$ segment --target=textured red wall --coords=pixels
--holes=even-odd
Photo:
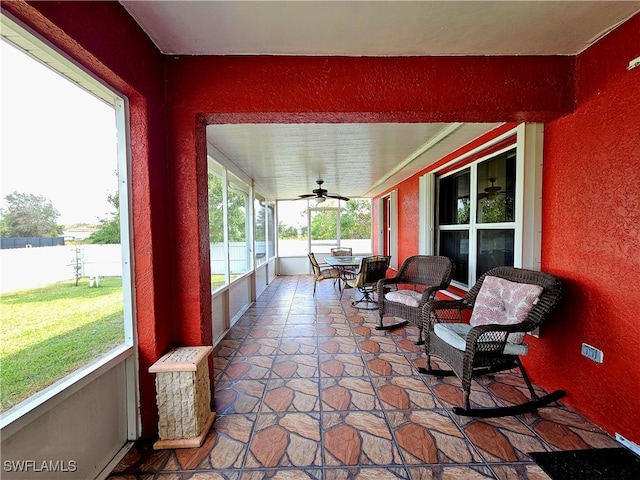
[[[627,70],[628,61],[640,55],[640,14],[636,16],[579,56],[576,63],[577,101],[575,113],[547,124],[545,130],[543,194],[543,269],[563,277],[566,289],[565,297],[559,313],[542,331],[540,341],[533,345],[528,360],[533,378],[543,386],[567,389],[566,402],[612,433],[617,432],[640,444],[640,281],[640,68]],[[599,365],[579,354],[583,341],[604,351],[604,362]]]
[[[169,103],[185,114],[189,111],[212,115],[206,120],[219,123],[248,121],[257,123],[270,121],[297,122],[375,122],[390,121],[413,122],[436,121],[541,121],[551,119],[570,112],[573,107],[573,59],[569,57],[467,57],[445,58],[440,57],[376,58],[358,57],[171,57],[168,61],[167,91]]]
[[[152,437],[156,432],[157,419],[154,378],[146,369],[173,345],[171,328],[170,279],[168,258],[172,258],[166,202],[167,187],[164,114],[164,94],[161,80],[163,73],[163,59],[155,47],[117,2],[40,2],[2,1],[2,12],[15,19],[41,36],[127,97],[130,105],[132,216],[135,264],[136,312],[140,367],[140,394],[143,435]]]
[[[638,312],[637,296],[618,292],[612,285],[638,282],[638,133],[629,123],[638,116],[630,98],[638,99],[638,70],[628,72],[615,63],[638,55],[630,46],[638,44],[638,18],[580,56],[577,68],[577,98],[574,91],[574,59],[567,57],[357,58],[234,57],[162,57],[118,3],[114,2],[2,2],[3,10],[15,15],[130,98],[136,297],[141,360],[140,372],[143,435],[154,435],[156,424],[152,377],[146,373],[146,368],[173,344],[211,342],[210,297],[208,286],[208,229],[206,211],[205,123],[284,122],[550,121],[571,113],[578,98],[577,112],[548,125],[545,167],[544,267],[564,276],[569,290],[563,319],[554,326],[557,336],[545,335],[533,347],[532,360],[550,360],[550,368],[534,370],[538,381],[570,390],[568,399],[609,429],[616,429],[639,441],[631,427],[639,425],[637,410],[637,356],[638,328],[630,322],[632,312]],[[573,350],[580,336],[605,349],[605,365],[586,364]],[[412,205],[417,186],[409,185],[400,201]],[[417,249],[409,239],[401,245],[402,256]],[[626,418],[620,428],[610,417]],[[401,224],[413,226],[409,216],[405,216]],[[577,202],[568,192],[584,200]]]

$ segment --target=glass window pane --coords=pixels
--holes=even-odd
[[[116,109],[3,39],[0,43],[2,63],[2,91],[0,216],[0,230],[4,246],[0,251],[1,278],[0,287],[0,365],[0,410],[7,410],[77,370],[92,363],[117,346],[131,342],[125,335],[125,325],[130,326],[128,296],[124,289],[130,282],[128,269],[122,263],[128,241],[127,232],[121,229],[121,219],[127,219],[126,186],[129,182],[124,163],[118,161]],[[69,377],[53,389],[69,383]],[[60,62],[54,54],[52,66]]]
[[[514,229],[503,229],[495,230],[478,230],[478,237],[477,248],[478,252],[477,259],[477,269],[476,278],[478,278],[487,271],[494,267],[506,265],[513,266],[514,256]]]
[[[328,255],[333,247],[338,244],[337,228],[338,222],[338,209],[313,208],[309,210],[311,234],[311,251],[317,255]]]
[[[267,221],[266,216],[266,209],[265,207],[266,203],[264,197],[260,196],[256,196],[254,203],[255,225],[255,229],[254,234],[255,238],[256,260],[256,265],[260,265],[266,261],[267,254],[266,247],[266,225]]]
[[[366,253],[371,251],[371,207],[372,203],[370,199],[353,199],[342,203],[342,207],[340,213],[340,247],[351,247],[353,253]]]
[[[441,231],[439,241],[439,254],[450,258],[454,261],[456,268],[453,280],[457,281],[465,285],[468,283],[469,245],[469,231]]]
[[[223,197],[223,184],[222,179],[218,174],[208,173],[208,200],[209,222],[210,248],[211,286],[211,290],[215,291],[226,284],[226,274],[224,236]]]
[[[308,252],[307,241],[307,201],[287,200],[277,202],[278,214],[278,246],[279,257],[300,256],[306,256]]]
[[[439,219],[441,225],[469,224],[470,200],[470,170],[466,169],[455,174],[439,179],[438,209]]]
[[[478,164],[477,169],[478,188],[477,223],[485,223],[510,222],[514,221],[515,177],[516,154],[514,149],[491,159]]]
[[[230,180],[227,185],[228,224],[227,222],[229,245],[229,271],[231,279],[240,274],[247,272],[251,267],[250,254],[251,256],[251,250],[248,244],[248,223],[249,219],[247,214],[248,208],[249,195],[245,190],[245,186],[239,182]],[[228,173],[229,178],[233,176]]]
[[[267,254],[267,258],[271,258],[275,257],[275,206],[273,201],[268,201],[266,207],[266,213],[267,225],[266,232]]]

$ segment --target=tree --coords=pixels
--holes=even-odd
[[[361,199],[359,200],[350,200],[343,205],[340,214],[340,235],[341,239],[367,239],[371,237],[371,200]],[[311,226],[313,238],[319,240],[329,240],[335,238],[336,232],[336,213],[331,210],[321,211],[312,218]]]
[[[209,173],[208,178],[208,203],[209,213],[210,243],[220,243],[224,241],[224,222],[223,185],[222,180],[219,176]],[[248,196],[241,192],[228,190],[227,220],[228,237],[230,242],[245,242],[247,238],[247,206]]]
[[[63,232],[63,227],[56,222],[60,215],[51,202],[42,195],[14,192],[4,197],[8,208],[0,212],[0,236],[5,237],[57,237]]]
[[[299,234],[297,229],[293,226],[284,224],[281,220],[278,227],[278,234],[280,239],[294,239],[298,238]]]
[[[350,200],[345,203],[341,211],[340,222],[340,226],[341,238],[346,239],[366,239],[371,238],[371,201],[363,199],[361,200]]]
[[[100,222],[100,229],[91,234],[87,241],[93,244],[117,244],[121,242],[120,229],[119,193],[117,192],[114,194],[108,194],[107,197],[109,203],[115,208],[115,212],[111,212],[111,218],[101,219]]]

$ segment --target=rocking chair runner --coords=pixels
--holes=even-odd
[[[521,342],[526,332],[530,332],[540,326],[560,301],[562,288],[559,280],[546,273],[510,267],[496,267],[484,274],[462,300],[450,301],[434,301],[426,303],[422,309],[423,332],[427,357],[426,368],[419,368],[421,373],[439,376],[456,375],[461,381],[463,389],[463,407],[454,407],[453,412],[463,416],[490,417],[515,415],[531,411],[557,400],[565,395],[564,391],[558,390],[542,397],[536,394],[519,357],[527,353],[528,347]],[[507,370],[519,368],[531,396],[531,401],[508,407],[486,408],[470,408],[471,381],[474,376]],[[439,357],[451,367],[452,371],[432,369],[430,359],[431,355]],[[470,325],[462,322],[461,314],[463,310],[472,310]],[[495,323],[495,319],[505,323]]]
[[[421,316],[422,306],[427,302],[434,299],[437,292],[448,287],[455,271],[455,264],[450,258],[443,256],[418,255],[407,258],[402,264],[395,277],[380,280],[377,285],[377,290],[380,307],[380,321],[376,329],[381,330],[388,330],[403,326],[410,322],[417,326],[420,330],[417,345],[423,345]],[[393,317],[405,318],[405,321],[393,324],[383,324],[383,317]],[[405,289],[397,289],[402,285]]]

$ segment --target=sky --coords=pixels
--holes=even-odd
[[[78,223],[98,224],[100,219],[109,217],[114,210],[107,200],[107,195],[117,191],[117,156],[115,113],[113,107],[98,99],[4,41],[0,41],[0,205],[6,209],[5,196],[15,191],[45,196],[61,214],[57,222],[63,226]]]

